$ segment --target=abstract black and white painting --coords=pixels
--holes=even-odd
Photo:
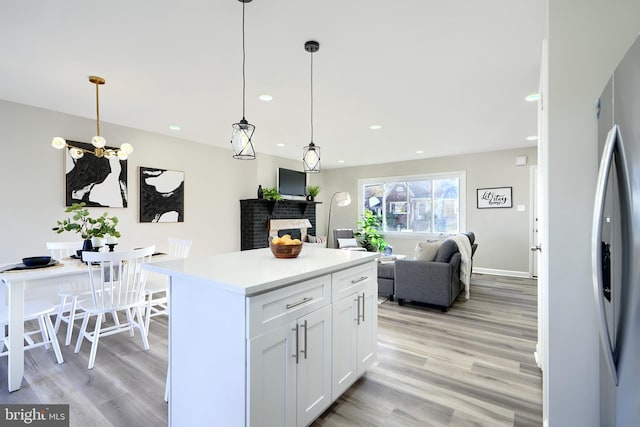
[[[128,198],[127,175],[127,160],[121,160],[117,158],[100,158],[87,153],[79,159],[74,159],[69,155],[69,150],[65,150],[66,191],[65,200],[66,206],[70,206],[74,203],[85,202],[87,206],[104,207],[127,207]],[[91,151],[95,148],[92,144],[72,141],[67,141],[71,145]]]
[[[184,222],[184,172],[145,167],[140,167],[140,212],[139,219],[141,223],[158,222]]]

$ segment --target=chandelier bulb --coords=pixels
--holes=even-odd
[[[82,158],[84,154],[83,151],[77,148],[71,148],[69,151],[69,153],[72,158],[77,160],[78,159]]]
[[[94,136],[91,141],[92,145],[96,147],[97,148],[103,148],[106,144],[106,140],[102,137],[98,135],[96,136]]]
[[[66,147],[66,141],[64,138],[60,137],[54,137],[52,141],[52,147],[56,148],[57,149],[62,149]]]
[[[129,154],[131,154],[134,150],[131,144],[127,143],[123,143],[120,147],[120,151],[121,151],[128,155]]]

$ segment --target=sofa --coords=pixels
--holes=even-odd
[[[395,265],[395,273],[394,278],[395,296],[401,306],[407,301],[416,302],[438,307],[445,313],[464,289],[464,285],[460,279],[460,271],[461,255],[456,243],[450,239],[446,239],[439,243],[434,261],[417,259],[411,260],[396,260]],[[470,241],[471,249],[471,269],[473,256],[478,246],[475,242],[475,236],[473,232],[464,233]]]

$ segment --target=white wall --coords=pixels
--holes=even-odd
[[[544,346],[548,350],[547,367],[543,375],[545,414],[550,426],[599,426],[598,375],[598,341],[591,288],[589,246],[592,209],[597,169],[596,126],[594,103],[615,67],[640,30],[640,2],[621,0],[595,1],[571,0],[548,0],[549,89],[547,95],[549,136],[548,147],[548,159],[540,159],[548,164],[548,235],[543,237],[543,242],[549,242],[542,250],[548,267],[548,300],[541,303],[548,305],[548,342]]]
[[[276,166],[295,167],[291,161],[258,153],[257,161],[240,161],[232,159],[231,151],[129,128],[102,123],[101,133],[110,144],[131,143],[135,150],[128,160],[128,208],[110,209],[90,208],[96,216],[106,211],[119,217],[122,236],[119,248],[129,248],[150,244],[166,250],[167,236],[175,236],[193,239],[192,255],[240,250],[240,199],[255,198],[258,183],[271,177],[275,186],[275,170]],[[53,149],[50,144],[53,136],[62,136],[72,140],[87,141],[95,134],[95,121],[18,104],[0,101],[0,141],[3,157],[0,173],[2,204],[0,211],[0,262],[13,262],[25,256],[46,254],[45,242],[49,240],[73,240],[81,238],[73,233],[55,234],[51,229],[58,220],[68,216],[64,212],[64,152]],[[185,223],[142,224],[138,222],[139,166],[154,167],[185,171]]]
[[[520,273],[527,276],[529,270],[530,190],[530,166],[537,164],[537,148],[526,148],[410,161],[328,170],[323,173],[324,187],[322,200],[326,203],[321,210],[324,214],[318,223],[323,225],[320,230],[326,231],[326,214],[330,197],[336,191],[349,191],[352,197],[352,205],[342,208],[333,207],[331,228],[357,228],[358,214],[358,179],[457,171],[466,171],[467,205],[465,230],[474,231],[479,245],[478,250],[474,258],[474,269],[488,269],[500,272]],[[476,189],[479,188],[509,186],[513,187],[513,209],[476,209]],[[417,239],[413,236],[405,237],[386,236],[386,240],[393,246],[395,252],[412,256]],[[527,166],[515,166],[515,157],[527,155],[528,161]],[[520,212],[516,210],[516,205],[525,205],[525,211]]]

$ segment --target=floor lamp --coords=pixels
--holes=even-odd
[[[335,192],[332,196],[329,207],[330,206],[328,218],[327,231],[327,247],[329,247],[329,242],[330,237],[329,237],[332,206],[334,199],[336,202],[338,207],[344,207],[350,205],[351,199],[349,192]]]

